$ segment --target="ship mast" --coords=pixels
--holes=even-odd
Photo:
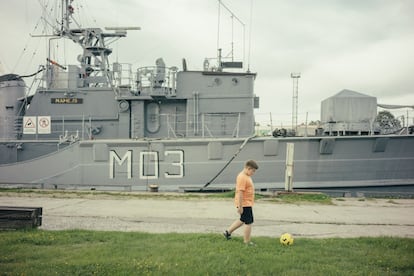
[[[69,4],[69,0],[63,0],[64,3],[62,3],[62,15],[61,30],[61,34],[67,33],[70,27],[70,15],[71,17],[74,12],[74,9],[72,5],[71,4],[73,1],[74,0],[70,0],[70,2]]]
[[[80,64],[80,70],[79,74],[81,78],[84,87],[111,87],[113,84],[113,74],[111,71],[108,57],[112,53],[112,49],[108,47],[110,44],[127,35],[127,30],[139,30],[139,27],[107,27],[106,30],[113,31],[109,33],[105,32],[100,28],[71,28],[71,22],[76,22],[73,17],[75,10],[72,5],[74,0],[62,0],[62,17],[60,21],[60,27],[49,41],[49,54],[47,61],[49,62],[48,69],[48,87],[53,81],[53,74],[51,71],[52,66],[56,66],[63,70],[67,70],[65,66],[59,64],[51,59],[50,52],[51,44],[52,40],[63,38],[69,39],[81,46],[84,51],[77,57]]]

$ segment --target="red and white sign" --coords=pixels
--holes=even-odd
[[[38,116],[37,119],[38,130],[38,134],[50,134],[51,132],[51,117],[49,116]]]
[[[36,116],[24,116],[23,119],[23,134],[36,134],[37,132],[37,121]]]

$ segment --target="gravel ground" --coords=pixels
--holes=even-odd
[[[148,197],[120,196],[79,196],[75,195],[61,196],[42,194],[34,194],[2,193],[0,197],[0,206],[27,206],[43,208],[43,221],[40,229],[48,230],[81,229],[112,231],[138,231],[154,233],[221,233],[234,220],[238,218],[232,199],[185,198],[181,196],[152,196]],[[320,238],[331,237],[392,236],[414,238],[414,200],[410,199],[372,199],[342,198],[333,200],[334,205],[304,204],[289,204],[270,202],[263,200],[257,201],[254,207],[255,220],[252,235],[257,236],[279,237],[283,232],[289,232],[296,236]],[[242,235],[242,231],[238,230],[234,235]]]

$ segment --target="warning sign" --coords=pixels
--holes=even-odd
[[[50,116],[39,116],[37,117],[38,133],[41,134],[50,134],[51,132],[51,120]]]
[[[37,132],[37,123],[36,116],[24,116],[23,119],[23,133],[26,134],[36,134]]]

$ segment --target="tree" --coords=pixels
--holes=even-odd
[[[316,125],[317,126],[321,124],[322,123],[318,120],[314,121],[310,121],[309,125]]]
[[[391,112],[387,111],[384,110],[379,112],[376,118],[376,122],[378,123],[380,130],[383,133],[391,133],[401,128],[401,124],[399,120],[395,118],[393,114]]]

